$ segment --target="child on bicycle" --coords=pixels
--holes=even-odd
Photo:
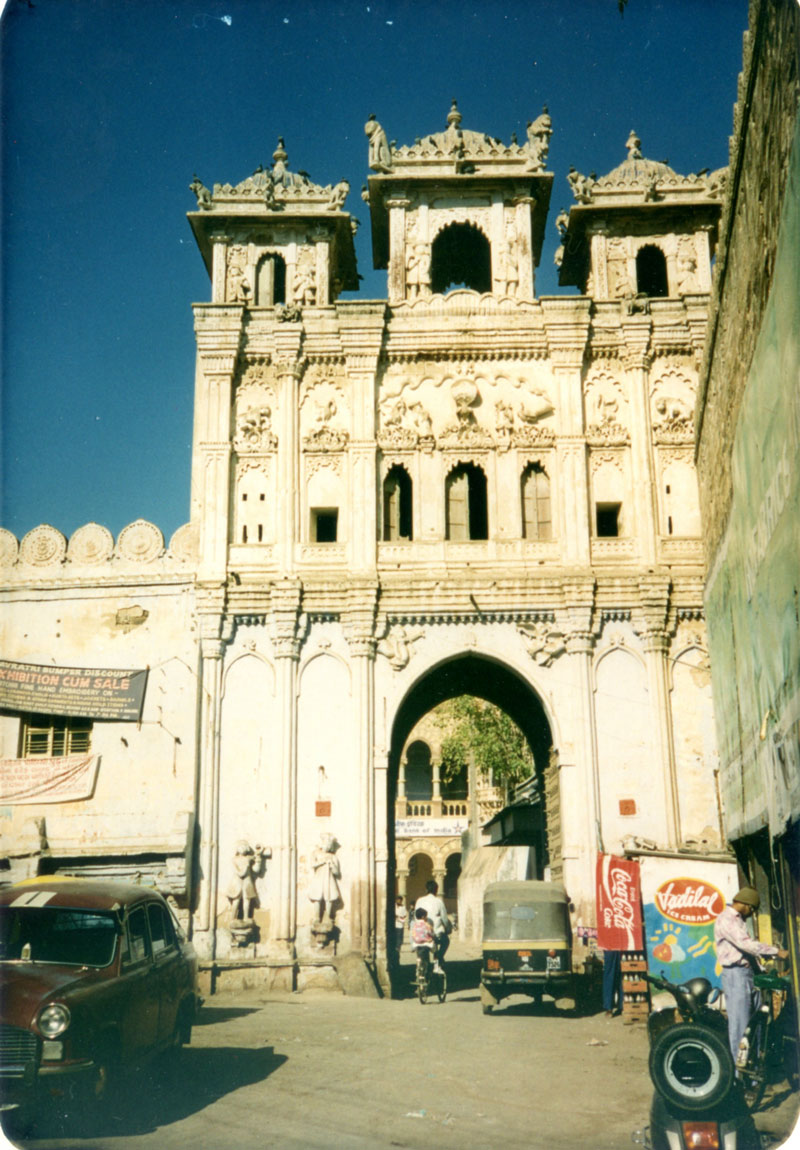
[[[411,925],[411,947],[413,951],[428,951],[428,959],[432,958],[435,944],[433,928],[424,907],[416,907]]]

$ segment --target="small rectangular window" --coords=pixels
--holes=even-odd
[[[338,508],[320,508],[311,510],[312,541],[319,543],[332,543],[337,541],[338,519]]]
[[[23,716],[21,721],[20,758],[50,758],[89,752],[91,744],[92,720],[87,718],[78,718],[34,714]]]
[[[597,537],[617,537],[619,534],[621,503],[597,503],[596,508],[596,529]]]

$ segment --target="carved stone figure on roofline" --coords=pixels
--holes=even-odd
[[[550,138],[552,134],[552,123],[546,104],[541,114],[533,121],[527,124],[527,147],[530,155],[530,159],[527,166],[530,170],[537,171],[544,170],[549,152]]]
[[[376,119],[374,115],[370,115],[364,129],[369,141],[369,152],[368,163],[371,170],[381,172],[389,172],[392,168],[392,159],[386,134]]]

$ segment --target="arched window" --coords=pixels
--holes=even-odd
[[[549,478],[541,463],[531,463],[525,469],[521,478],[522,516],[522,536],[527,539],[548,540],[552,538],[552,520]]]
[[[431,290],[435,293],[444,293],[454,288],[464,287],[481,292],[489,292],[491,288],[491,255],[489,241],[477,227],[468,223],[455,223],[447,226],[435,237],[432,247],[431,268]]]
[[[427,743],[421,740],[414,740],[407,749],[405,778],[406,782],[406,798],[410,801],[419,801],[430,800],[433,794],[432,781],[432,774],[431,751]]]
[[[452,470],[446,481],[446,538],[453,541],[484,540],[488,538],[487,486],[485,473],[476,464],[461,464]]]
[[[383,539],[388,541],[409,540],[413,539],[412,524],[412,482],[404,466],[394,465],[383,480]]]
[[[256,282],[256,303],[260,306],[270,306],[280,303],[285,303],[286,297],[286,267],[283,257],[274,253],[270,253],[261,258],[257,267]]]
[[[639,250],[636,257],[637,291],[651,297],[666,297],[668,293],[668,285],[666,259],[661,249],[654,245],[646,245]]]
[[[455,801],[468,799],[468,773],[466,765],[464,763],[452,777],[446,780],[443,779],[441,785],[441,794],[444,799]]]

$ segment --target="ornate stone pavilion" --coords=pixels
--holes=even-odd
[[[282,140],[268,165],[237,185],[193,183],[198,205],[188,216],[211,279],[210,301],[194,306],[197,346],[191,520],[166,546],[155,525],[132,523],[116,540],[94,523],[66,540],[50,526],[4,541],[5,658],[25,664],[150,670],[139,721],[91,721],[78,750],[93,755],[93,784],[77,799],[40,786],[0,812],[9,876],[37,870],[139,875],[170,893],[204,958],[219,968],[250,966],[297,986],[333,981],[342,956],[355,951],[385,980],[387,933],[397,861],[394,826],[401,752],[414,726],[439,702],[460,693],[475,693],[504,708],[528,735],[542,783],[551,874],[566,881],[579,925],[594,923],[594,856],[636,844],[713,852],[721,843],[703,603],[703,568],[692,444],[692,422],[724,173],[684,176],[645,158],[633,133],[621,165],[602,179],[569,173],[575,204],[559,214],[561,284],[578,292],[538,298],[535,283],[553,180],[546,163],[552,126],[546,110],[529,125],[526,141],[507,143],[465,128],[454,103],[443,131],[394,147],[374,117],[366,124],[374,265],[388,270],[388,300],[341,299],[358,285],[346,183],[326,188],[291,170]],[[56,764],[73,744],[49,737],[71,723],[7,709],[0,723],[7,771],[47,745]]]

